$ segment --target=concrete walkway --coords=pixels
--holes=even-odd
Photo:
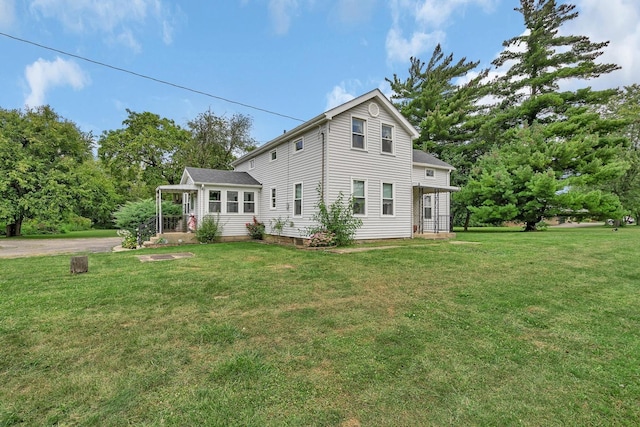
[[[123,238],[117,237],[108,237],[104,238],[71,238],[41,239],[5,238],[0,238],[0,258],[15,258],[64,254],[83,253],[111,252],[114,247],[120,246]]]

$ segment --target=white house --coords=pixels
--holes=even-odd
[[[281,235],[296,238],[305,238],[307,228],[316,225],[312,218],[323,187],[326,204],[331,204],[341,192],[346,198],[353,197],[355,202],[355,215],[362,219],[362,226],[357,232],[355,239],[411,238],[415,234],[450,232],[450,193],[459,189],[450,185],[452,166],[427,153],[413,149],[413,141],[419,134],[382,93],[376,89],[319,115],[236,160],[233,164],[234,172],[186,167],[179,185],[159,187],[157,193],[159,201],[163,192],[178,192],[184,194],[184,214],[193,214],[200,222],[206,215],[219,215],[225,237],[247,236],[245,224],[255,217],[266,225],[267,233],[275,234],[272,226],[277,220],[284,224]]]

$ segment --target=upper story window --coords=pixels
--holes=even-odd
[[[425,168],[425,176],[428,178],[434,178],[435,176],[435,171],[436,170],[427,168],[426,170]]]
[[[254,169],[255,167],[255,159],[250,159],[249,162],[249,169]]]
[[[239,196],[238,191],[227,191],[226,196],[227,194],[227,213],[238,213],[239,203]]]
[[[209,212],[214,213],[220,213],[221,211],[222,200],[221,195],[221,191],[219,190],[210,190],[209,193]]]
[[[295,184],[294,185],[294,216],[302,216],[303,196],[303,187],[302,183],[297,183]]]
[[[381,150],[383,153],[392,154],[394,153],[393,134],[393,126],[390,125],[382,124],[381,133]]]
[[[296,153],[297,152],[303,150],[304,146],[304,143],[302,138],[298,140],[297,139],[294,143],[294,147]]]
[[[244,196],[243,212],[246,213],[255,213],[255,193],[253,192],[244,192]]]
[[[366,181],[362,180],[357,180],[353,179],[352,182],[353,211],[355,215],[366,215]]]
[[[277,159],[277,152],[276,150],[272,150],[270,153],[270,161],[273,161]]]
[[[366,150],[366,136],[365,132],[366,126],[366,121],[355,117],[352,117],[352,148]]]

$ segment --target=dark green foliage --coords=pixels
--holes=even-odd
[[[7,235],[20,235],[23,220],[31,219],[52,224],[61,224],[73,215],[86,217],[100,223],[113,205],[109,184],[93,163],[91,156],[92,136],[81,132],[75,124],[62,118],[47,106],[24,111],[0,109],[0,221],[7,224]]]
[[[219,215],[215,216],[210,215],[205,217],[199,226],[195,233],[196,235],[196,239],[201,243],[213,243],[218,241],[222,233],[223,226],[220,222]]]
[[[316,211],[312,218],[319,225],[308,228],[307,233],[310,237],[322,232],[325,235],[333,235],[333,242],[338,246],[344,246],[352,243],[357,231],[362,225],[362,219],[354,217],[353,198],[345,202],[343,193],[340,192],[333,203],[328,206],[324,200],[322,189],[318,185],[318,201],[316,205]]]
[[[115,224],[118,228],[129,231],[134,233],[140,224],[143,223],[156,216],[156,205],[154,199],[145,199],[137,202],[128,202],[117,210],[113,215]],[[168,201],[162,201],[162,210],[163,216],[178,216],[182,214],[182,206]]]
[[[177,162],[185,166],[228,170],[232,169],[231,163],[240,155],[252,150],[256,147],[255,141],[250,135],[252,121],[250,117],[240,114],[235,114],[229,118],[216,116],[210,109],[200,114],[193,120],[188,122],[188,128],[191,134],[189,142],[182,147],[176,155]]]
[[[173,157],[189,140],[189,133],[171,120],[149,112],[138,113],[128,110],[128,118],[124,120],[122,129],[106,131],[101,135],[99,142],[98,157],[114,181],[118,194],[126,200],[135,200],[152,196],[157,186],[165,184],[177,184],[180,179],[184,166]]]

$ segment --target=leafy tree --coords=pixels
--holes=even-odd
[[[615,94],[616,90],[593,92],[589,88],[576,91],[568,91],[560,92],[560,83],[573,79],[588,80],[621,68],[614,64],[600,64],[595,62],[609,42],[592,43],[587,36],[564,35],[558,34],[561,25],[579,16],[573,4],[559,4],[554,0],[520,0],[521,7],[514,9],[522,14],[526,31],[521,35],[507,40],[503,43],[504,49],[493,63],[496,68],[508,66],[507,72],[493,82],[492,94],[498,99],[497,108],[493,111],[495,118],[487,123],[484,136],[495,141],[491,136],[496,135],[500,136],[503,131],[514,127],[539,123],[553,123],[564,120],[568,109],[572,107],[588,105],[603,105]]]
[[[577,17],[574,4],[559,4],[554,0],[520,0],[521,7],[514,9],[522,14],[526,30],[524,34],[505,41],[505,49],[494,62],[495,67],[510,66],[506,73],[494,81],[492,90],[497,102],[480,133],[489,144],[501,147],[480,163],[488,168],[483,174],[508,172],[514,188],[505,194],[505,203],[514,205],[515,210],[500,211],[491,207],[500,203],[493,194],[488,193],[481,177],[484,172],[476,172],[471,183],[474,189],[455,197],[473,205],[472,211],[480,218],[520,219],[526,223],[525,230],[534,230],[541,218],[563,209],[589,209],[597,215],[612,211],[617,199],[605,194],[596,202],[593,189],[619,176],[627,166],[618,159],[619,149],[626,141],[617,133],[625,121],[607,118],[601,114],[602,108],[617,91],[613,90],[594,91],[590,88],[560,91],[560,83],[572,79],[589,79],[620,68],[614,64],[596,64],[595,62],[609,42],[593,43],[585,36],[560,35],[559,30],[562,24]]]
[[[412,56],[408,76],[404,81],[394,74],[393,79],[386,79],[394,92],[393,98],[398,109],[420,132],[420,136],[414,143],[414,148],[432,153],[456,167],[457,173],[453,175],[452,185],[464,186],[473,165],[479,157],[488,150],[488,146],[478,138],[478,130],[483,122],[485,106],[480,100],[488,93],[489,88],[483,82],[489,70],[475,71],[479,63],[462,58],[455,63],[453,53],[445,56],[439,44],[434,50],[428,64]],[[468,215],[466,209],[454,200],[453,211],[455,216]]]
[[[616,180],[606,183],[603,187],[617,195],[620,199],[627,213],[634,216],[637,224],[640,219],[640,85],[635,84],[625,87],[610,103],[607,109],[606,116],[625,120],[626,124],[619,133],[630,141],[629,147],[623,154],[623,159],[630,165],[625,173]]]
[[[115,181],[117,192],[127,200],[133,200],[148,197],[153,195],[157,186],[165,184],[175,184],[179,182],[184,165],[175,160],[175,154],[189,141],[189,132],[177,125],[171,120],[149,112],[138,113],[128,110],[128,118],[122,122],[125,128],[103,132],[99,140],[98,158]]]
[[[420,132],[420,136],[414,143],[416,148],[432,153],[439,154],[454,147],[464,147],[472,139],[476,123],[472,118],[480,107],[477,101],[486,94],[486,89],[481,82],[487,75],[487,70],[483,70],[465,83],[457,84],[458,81],[466,79],[478,65],[479,61],[473,62],[463,58],[454,63],[453,53],[445,56],[440,45],[436,45],[428,64],[415,57],[410,58],[409,76],[403,81],[395,73],[392,79],[387,79],[394,93],[393,98],[398,109]]]
[[[615,179],[623,173],[628,165],[619,160],[619,148],[600,144],[598,135],[579,135],[567,140],[550,137],[547,126],[535,125],[511,132],[511,140],[480,159],[473,171],[468,183],[456,197],[463,201],[482,201],[468,208],[478,221],[490,223],[512,220],[525,223],[525,230],[532,231],[544,218],[562,214],[573,214],[586,210],[592,215],[604,218],[617,217],[622,211],[622,206],[615,195],[594,188],[594,183]]]
[[[185,166],[218,169],[228,170],[232,169],[231,163],[238,157],[256,148],[255,140],[250,135],[252,122],[251,117],[236,113],[232,117],[216,116],[210,109],[198,115],[194,120],[188,122],[188,128],[191,134],[191,140],[183,146],[176,157],[180,164]]]
[[[156,216],[156,203],[154,199],[150,198],[137,201],[129,201],[119,208],[113,215],[115,219],[115,224],[118,228],[135,233],[139,225]],[[178,216],[182,214],[182,206],[168,201],[162,201],[162,209],[163,215],[170,216]]]
[[[60,117],[48,105],[25,111],[0,109],[0,222],[6,223],[6,236],[21,235],[22,222],[26,219],[43,218],[50,222],[62,222],[64,218],[77,211],[81,201],[81,194],[87,190],[86,182],[79,178],[78,169],[83,163],[91,159],[91,135],[81,132],[75,124]]]

